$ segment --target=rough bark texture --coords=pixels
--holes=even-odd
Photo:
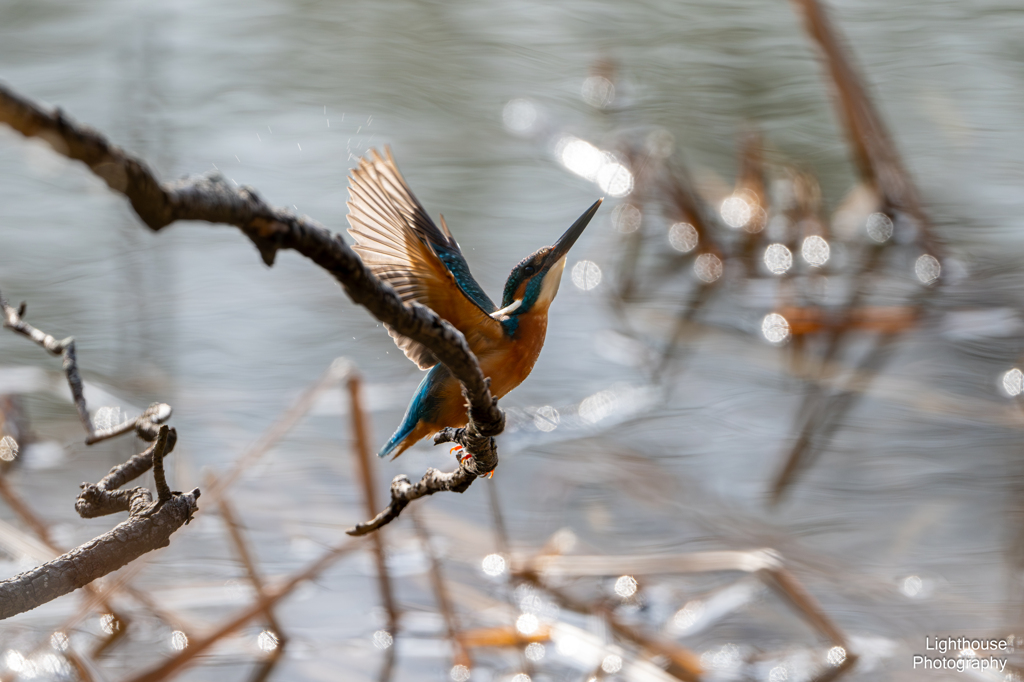
[[[147,515],[144,511],[132,516],[106,533],[53,560],[0,583],[0,620],[31,609],[64,595],[120,568],[148,552],[168,545],[171,534],[187,522],[197,508],[198,490],[188,494],[176,496]],[[146,508],[152,507],[150,491],[137,487],[131,494],[135,506]]]

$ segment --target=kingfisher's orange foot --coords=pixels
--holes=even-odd
[[[464,450],[462,445],[454,445],[450,450],[450,454],[461,453],[456,455],[460,463],[460,464],[469,458],[472,458],[472,454],[467,452],[463,454],[460,452]]]

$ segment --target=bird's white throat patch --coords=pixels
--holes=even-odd
[[[549,306],[555,297],[559,288],[561,277],[566,265],[567,256],[564,256],[552,266],[545,275],[537,302],[535,305],[545,307]]]

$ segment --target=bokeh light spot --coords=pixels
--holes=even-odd
[[[627,195],[632,191],[634,182],[632,172],[624,165],[616,161],[609,159],[602,165],[597,174],[596,181],[599,187],[611,197],[622,197]]]
[[[69,641],[67,635],[63,632],[56,632],[51,635],[50,642],[52,648],[58,651],[67,651],[69,646]]]
[[[623,661],[621,657],[615,654],[608,654],[602,661],[601,668],[605,673],[612,674],[618,673],[623,668]]]
[[[847,657],[847,652],[842,646],[834,646],[827,652],[826,659],[829,665],[837,667],[843,664]]]
[[[595,424],[613,414],[615,410],[615,396],[613,392],[609,390],[605,390],[592,395],[583,400],[580,404],[578,411],[579,416],[588,424]]]
[[[700,618],[704,612],[704,603],[700,600],[691,600],[684,605],[675,615],[673,619],[674,624],[678,629],[686,630],[692,627]]]
[[[915,273],[920,282],[926,284],[930,284],[937,280],[941,273],[941,264],[935,257],[929,254],[923,254],[915,261]]]
[[[553,431],[558,427],[560,420],[560,416],[557,410],[551,406],[543,406],[536,410],[533,422],[535,427],[539,430],[545,432],[549,432]]]
[[[4,657],[4,663],[7,668],[13,672],[18,673],[26,672],[29,667],[29,662],[21,652],[14,650],[6,650]]]
[[[537,120],[538,116],[536,107],[530,100],[522,98],[518,98],[509,101],[505,106],[503,110],[503,121],[507,129],[513,132],[522,134],[530,132]]]
[[[179,630],[177,630],[171,633],[171,648],[177,651],[184,650],[188,645],[188,638],[186,634]]]
[[[555,156],[565,168],[589,181],[596,182],[603,191],[614,197],[621,197],[631,193],[633,186],[633,175],[612,153],[605,152],[586,141],[570,135],[563,135],[555,146]]]
[[[559,160],[568,170],[589,180],[594,180],[600,168],[604,163],[605,159],[602,151],[584,140],[570,136],[565,136],[560,141],[556,149],[556,154]]]
[[[120,623],[113,614],[106,613],[100,619],[100,628],[105,634],[110,635],[118,631],[120,627]]]
[[[541,660],[545,657],[546,651],[545,646],[537,641],[526,646],[524,653],[527,659],[536,662]]]
[[[694,260],[694,273],[698,278],[706,283],[712,283],[716,281],[721,277],[723,270],[723,265],[721,260],[714,253],[702,253]]]
[[[628,234],[637,231],[640,227],[642,220],[642,213],[639,208],[632,204],[628,203],[622,203],[615,207],[612,212],[612,221],[615,228],[619,233]]]
[[[94,427],[98,430],[102,430],[112,428],[121,424],[128,416],[122,414],[120,407],[116,406],[104,406],[97,409],[93,417],[93,421]]]
[[[582,97],[585,102],[596,108],[602,109],[608,106],[614,100],[615,90],[614,84],[608,79],[603,76],[596,75],[586,78],[583,82],[581,92]]]
[[[540,625],[539,619],[534,614],[523,613],[517,619],[516,624],[516,628],[519,633],[527,636],[536,633]]]
[[[15,439],[9,435],[5,435],[0,441],[0,460],[9,462],[15,460],[19,452],[19,446]]]
[[[264,630],[257,636],[257,645],[260,650],[264,652],[270,652],[276,650],[279,645],[279,639],[275,632],[268,630]]]
[[[723,220],[729,227],[736,228],[744,227],[750,221],[753,216],[753,207],[749,201],[741,196],[734,194],[724,199],[720,207],[720,213]]]
[[[875,212],[868,216],[865,227],[868,235],[870,239],[878,243],[883,243],[889,240],[893,233],[893,225],[892,221],[886,214],[879,212]]]
[[[668,158],[673,152],[675,141],[674,136],[668,131],[664,129],[659,129],[653,131],[646,136],[645,141],[645,148],[650,155],[655,158]]]
[[[727,644],[716,650],[709,650],[701,654],[701,665],[706,668],[712,668],[720,670],[734,670],[742,664],[742,660],[739,649],[735,644]]]
[[[676,222],[670,228],[668,234],[668,239],[672,248],[682,253],[687,253],[693,250],[699,244],[699,235],[696,229],[691,224],[683,222]]]
[[[911,597],[915,597],[919,595],[923,588],[923,581],[919,576],[915,575],[908,576],[901,582],[900,587],[901,592],[906,596]]]
[[[47,677],[47,675],[39,675],[38,672],[47,673],[50,679],[68,679],[72,673],[71,667],[64,658],[52,653],[47,653],[38,658],[37,673],[31,677]],[[25,675],[25,677],[30,677],[30,675]]]
[[[465,665],[458,664],[453,666],[449,674],[450,679],[454,682],[467,682],[471,676],[471,670]]]
[[[637,592],[638,584],[636,580],[632,576],[624,575],[617,579],[614,586],[614,590],[617,595],[622,598],[627,598],[631,597]]]
[[[774,344],[778,344],[783,342],[790,336],[790,327],[788,321],[781,315],[777,313],[770,313],[763,318],[761,326],[761,330],[765,339]]]
[[[821,267],[828,262],[830,255],[830,248],[828,242],[820,236],[816,235],[812,235],[805,238],[802,243],[801,254],[803,260],[813,267]]]
[[[375,647],[382,650],[387,649],[393,645],[393,637],[387,630],[378,630],[373,635],[372,640]]]
[[[1016,396],[1021,394],[1024,389],[1024,374],[1019,368],[1012,368],[1003,374],[1002,381],[1003,390],[1010,396]]]
[[[574,285],[581,290],[588,291],[594,289],[600,284],[602,277],[602,272],[599,266],[594,262],[587,260],[581,260],[574,265],[571,272],[571,278]]]
[[[491,554],[484,557],[482,561],[482,569],[485,574],[492,577],[498,576],[504,573],[506,569],[506,560],[499,554]]]
[[[764,253],[764,262],[768,270],[772,273],[777,275],[781,275],[785,273],[792,267],[793,261],[792,254],[786,246],[780,243],[769,244]]]

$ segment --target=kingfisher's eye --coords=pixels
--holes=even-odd
[[[529,266],[524,267],[524,272],[526,275],[530,275],[534,274],[535,270],[535,267],[531,265],[527,265]]]

